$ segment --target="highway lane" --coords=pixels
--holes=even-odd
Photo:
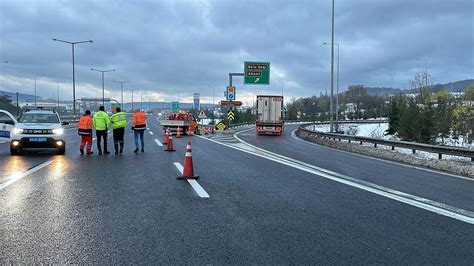
[[[364,263],[434,263],[471,264],[474,257],[467,247],[472,246],[474,233],[471,225],[328,180],[251,154],[241,152],[197,137],[174,139],[177,152],[167,153],[153,141],[163,136],[158,125],[152,121],[149,126],[154,135],[146,134],[146,153],[137,155],[133,153],[132,134],[126,134],[126,153],[121,156],[81,156],[70,146],[66,155],[44,168],[0,191],[0,202],[4,210],[0,215],[0,262],[147,263],[201,264],[256,263],[262,264],[305,263]],[[200,199],[187,182],[175,180],[178,172],[172,163],[183,162],[186,140],[192,140],[195,172],[202,177],[198,181],[210,195],[210,199]],[[19,156],[20,159],[29,160],[30,156]]]
[[[255,134],[254,130],[243,131],[237,135],[240,139],[246,142],[269,151],[273,152],[355,178],[404,192],[450,205],[470,211],[474,211],[474,181],[466,178],[458,178],[451,175],[441,173],[417,168],[407,165],[397,164],[385,161],[341,151],[309,143],[296,138],[291,134],[299,125],[287,125],[282,136],[259,136]]]

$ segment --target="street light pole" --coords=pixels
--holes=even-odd
[[[124,83],[128,83],[131,81],[115,81],[115,79],[113,82],[122,84],[121,85],[121,106],[123,110],[123,105],[124,101],[123,96],[123,85]]]
[[[330,132],[332,133],[334,128],[333,125],[333,97],[334,77],[334,0],[332,0],[332,23],[331,42],[331,82],[330,101]]]
[[[137,89],[126,89],[127,91],[131,91],[132,93],[132,113],[134,110],[134,96],[133,98],[134,94],[134,91],[137,91]]]
[[[64,43],[71,44],[72,48],[72,62],[73,88],[73,117],[75,121],[76,114],[76,110],[75,101],[76,103],[75,94],[75,52],[74,50],[75,44],[86,43],[93,43],[93,41],[92,40],[84,41],[73,42],[57,39],[54,38],[51,40],[56,41],[62,42]]]
[[[212,125],[216,124],[214,123],[214,119],[215,103],[215,88],[210,86],[209,84],[208,87],[212,88],[213,92],[212,97],[213,95],[213,103],[211,117]]]
[[[336,116],[335,121],[336,119],[336,125],[338,121],[339,105],[339,48],[340,44],[339,43],[335,43],[333,44],[337,46],[337,72],[336,77],[337,75],[336,82]],[[329,45],[331,44],[326,42],[322,44]],[[337,125],[336,126],[337,128]]]
[[[114,72],[115,70],[116,69],[102,70],[92,68],[89,70],[100,72],[102,73],[102,89],[103,95],[102,95],[103,106],[105,106],[105,94],[104,77],[104,73],[107,72]]]

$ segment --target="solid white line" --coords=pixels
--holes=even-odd
[[[235,136],[241,143],[245,147],[237,147],[233,145],[218,142],[211,139],[203,138],[216,143],[260,157],[313,174],[341,183],[383,196],[403,203],[430,211],[442,215],[456,219],[467,223],[474,224],[474,215],[472,212],[413,195],[391,189],[344,175],[290,158],[259,148],[245,142],[238,138],[236,132]]]
[[[148,131],[150,135],[153,135],[154,133],[152,131]]]
[[[16,182],[26,176],[47,166],[53,162],[53,160],[48,160],[24,172],[20,172],[13,174],[6,179],[7,180],[2,183],[0,183],[0,190],[2,190],[12,184]]]
[[[205,191],[195,179],[186,179],[188,182],[199,196],[199,197],[204,198],[210,198],[209,194]],[[178,162],[174,162],[175,167],[176,167],[181,174],[183,174],[183,166]]]
[[[163,146],[163,145],[158,139],[154,139],[155,143],[159,146]]]

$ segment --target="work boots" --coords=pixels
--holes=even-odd
[[[116,156],[118,153],[118,148],[119,144],[118,146],[118,141],[114,141],[114,148]]]

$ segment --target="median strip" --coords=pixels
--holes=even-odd
[[[195,179],[186,179],[187,181],[192,187],[198,195],[199,197],[204,198],[210,198],[209,194],[205,191]],[[176,167],[181,174],[183,174],[183,166],[178,162],[174,162],[175,167]]]
[[[7,180],[1,183],[0,184],[0,190],[2,190],[12,184],[18,181],[26,176],[39,170],[47,166],[53,162],[53,160],[49,160],[42,163],[32,167],[27,170],[23,172],[20,172],[13,174],[7,178],[5,179]]]

